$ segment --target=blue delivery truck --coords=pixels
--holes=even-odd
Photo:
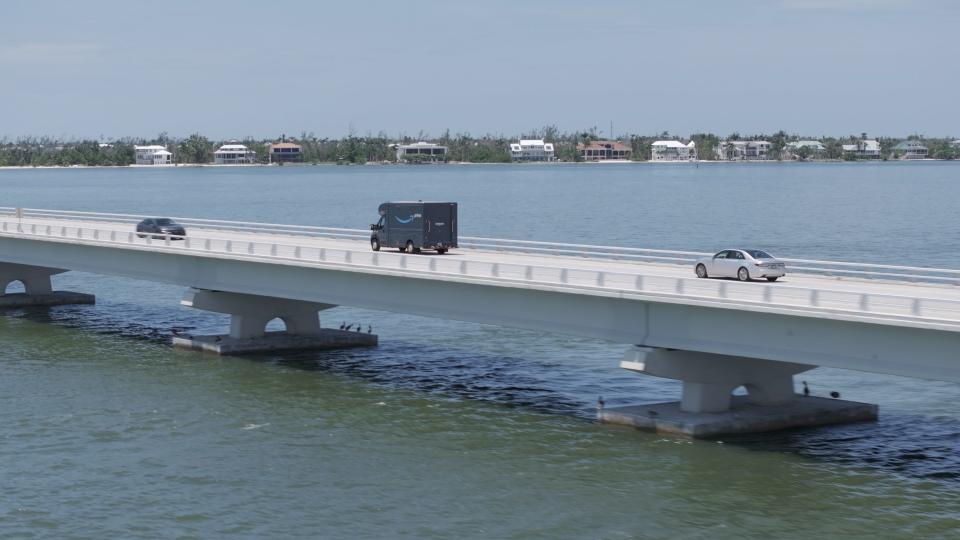
[[[396,247],[402,252],[418,253],[423,249],[434,250],[439,254],[445,253],[451,248],[457,247],[457,203],[449,202],[385,202],[379,206],[379,221],[371,226],[371,248],[377,252],[383,247]]]

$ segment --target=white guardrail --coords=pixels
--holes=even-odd
[[[786,284],[752,283],[573,268],[552,265],[481,261],[446,257],[432,257],[325,247],[296,242],[295,236],[367,240],[369,232],[361,230],[180,218],[172,218],[187,227],[201,227],[212,234],[195,237],[139,235],[132,229],[120,230],[95,224],[77,225],[68,221],[89,221],[130,224],[141,221],[139,216],[0,207],[0,235],[41,238],[53,240],[227,255],[323,266],[344,266],[363,271],[388,271],[422,276],[425,271],[439,278],[472,279],[610,292],[678,297],[697,300],[848,314],[953,325],[960,325],[960,301],[954,300],[880,293],[817,289]],[[461,246],[509,251],[668,263],[690,263],[702,253],[476,238]],[[821,261],[799,261],[819,273],[843,273],[857,276],[956,283],[960,278],[960,271]],[[227,236],[228,231],[259,233],[263,240]],[[821,265],[835,265],[845,270],[820,269]],[[268,235],[286,236],[272,239]]]

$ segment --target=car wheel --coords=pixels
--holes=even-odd
[[[737,274],[737,277],[739,281],[750,281],[750,278],[748,270],[744,267],[740,267]]]
[[[370,243],[371,243],[371,247],[373,251],[379,251],[381,247],[380,244],[379,240],[376,238],[371,238]]]
[[[398,249],[399,253],[400,251],[401,253],[406,251],[406,246],[399,246]]]
[[[436,254],[442,254],[446,253],[447,250],[444,248],[437,248],[436,252],[438,253]]]
[[[776,277],[767,277],[766,279],[771,282],[777,281],[777,280],[779,276],[774,276]]]
[[[412,241],[413,240],[408,240],[405,246],[405,251],[412,253],[416,252],[415,251],[415,247]]]
[[[708,277],[707,272],[705,265],[699,263],[696,267],[696,274],[698,278],[706,278]]]

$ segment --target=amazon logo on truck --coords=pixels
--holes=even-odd
[[[399,216],[395,216],[396,221],[401,224],[406,224],[410,223],[415,219],[422,218],[422,214],[418,213],[414,213],[409,216],[405,219],[401,219]]]

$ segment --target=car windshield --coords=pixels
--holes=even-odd
[[[158,218],[160,219],[156,219],[156,224],[160,226],[171,225],[175,224],[174,223],[171,219],[165,218]]]
[[[772,259],[775,258],[765,252],[760,250],[745,250],[749,255],[755,259]]]

